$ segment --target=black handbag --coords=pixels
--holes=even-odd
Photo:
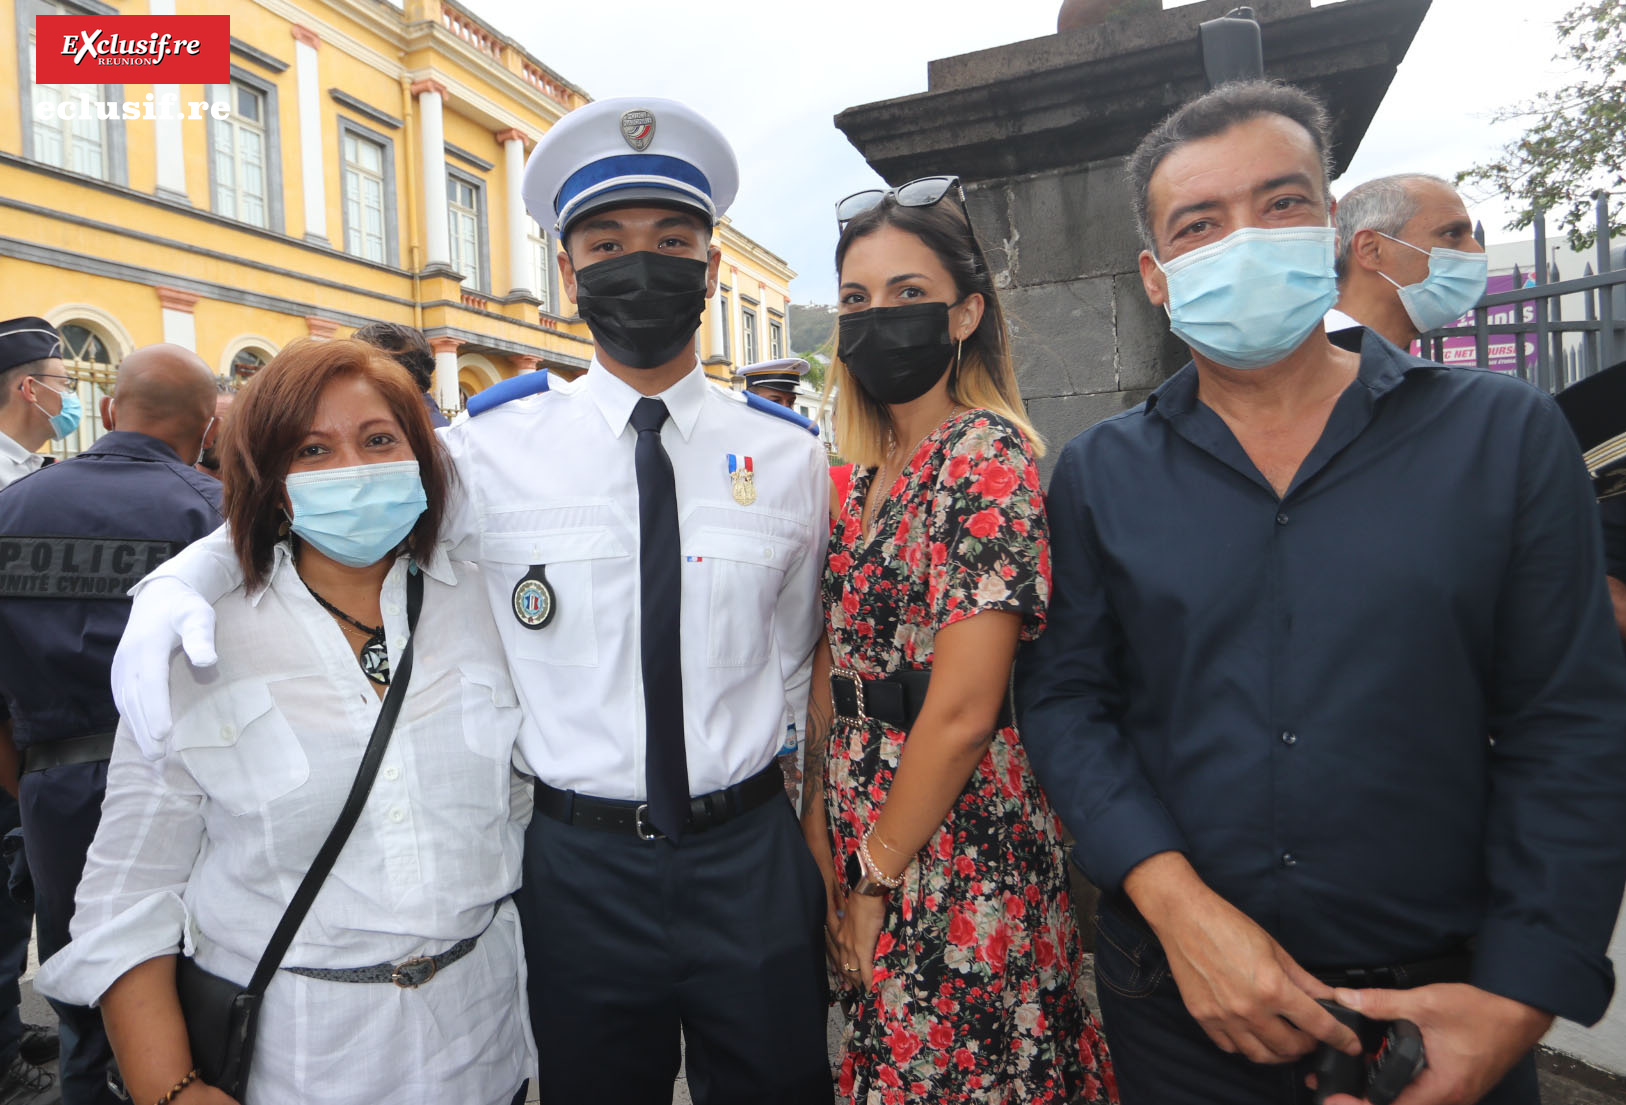
[[[241,1100],[253,1057],[258,1017],[265,993],[297,931],[360,816],[396,722],[412,669],[413,637],[423,593],[422,573],[413,565],[407,579],[407,613],[409,638],[382,704],[359,769],[342,810],[278,924],[247,987],[204,970],[190,956],[177,957],[176,983],[193,1061],[203,1081]]]

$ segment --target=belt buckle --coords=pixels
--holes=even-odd
[[[432,957],[415,957],[405,961],[393,969],[390,980],[398,987],[405,989],[418,987],[430,981],[438,971],[438,966]],[[418,978],[415,975],[427,965],[427,973]]]
[[[850,680],[853,685],[857,711],[856,720],[862,723],[868,722],[866,701],[862,676],[857,672],[849,669],[831,668],[831,678],[842,678]]]
[[[663,833],[649,825],[647,820],[648,808],[648,803],[641,803],[635,809],[635,831],[640,840],[651,841],[664,838]]]

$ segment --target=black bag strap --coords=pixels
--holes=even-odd
[[[407,616],[409,636],[385,696],[357,774],[341,812],[279,922],[246,989],[247,994],[262,995],[276,973],[296,933],[359,818],[374,781],[393,730],[412,671],[415,629],[422,603],[423,576],[416,564],[411,564],[407,576]]]

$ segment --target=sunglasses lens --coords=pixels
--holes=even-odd
[[[838,202],[836,209],[838,224],[844,224],[878,205],[884,197],[884,190],[872,189],[853,194]]]
[[[940,201],[951,187],[958,183],[957,178],[950,176],[926,177],[909,182],[900,188],[895,195],[899,206],[919,207],[932,205]]]

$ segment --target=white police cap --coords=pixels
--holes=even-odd
[[[555,232],[562,233],[579,217],[603,208],[643,202],[661,206],[676,205],[702,213],[713,225],[732,203],[738,188],[738,165],[731,146],[716,127],[686,105],[666,99],[626,97],[595,101],[568,113],[540,139],[527,160],[522,189],[526,209],[539,224],[553,223]]]

